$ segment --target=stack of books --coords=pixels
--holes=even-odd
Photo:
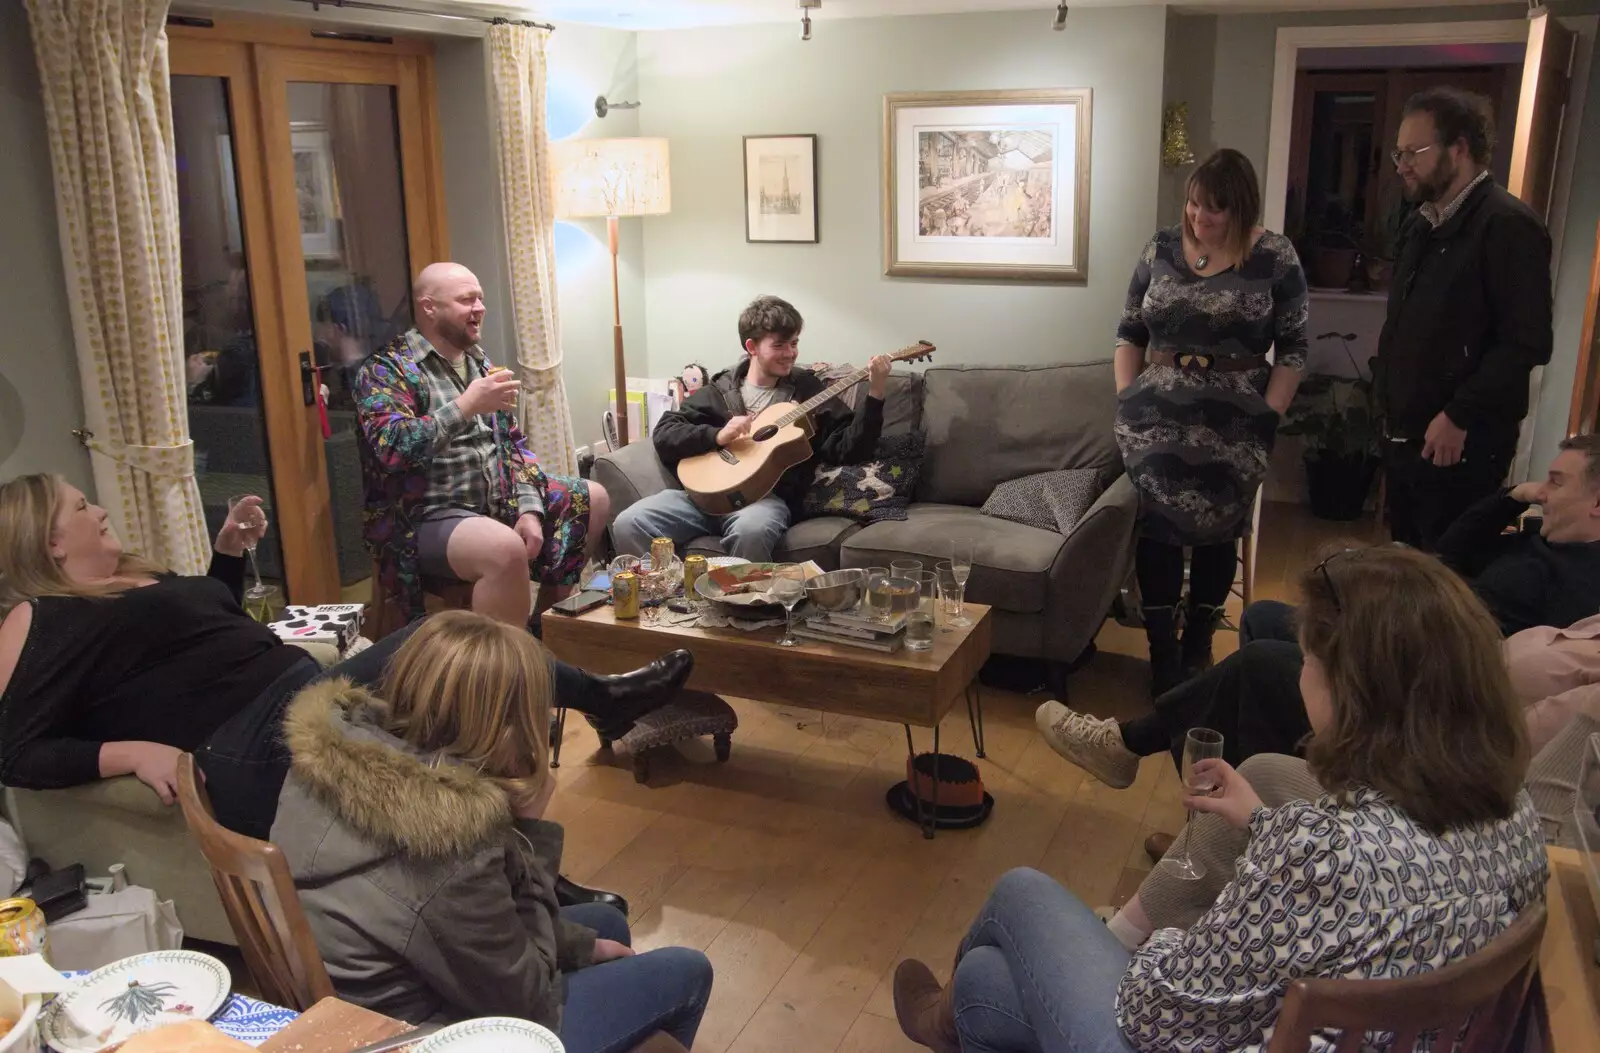
[[[907,617],[903,612],[894,615],[886,621],[880,621],[864,614],[824,612],[816,611],[806,617],[803,624],[795,628],[796,635],[804,638],[889,653],[896,652],[903,647]]]

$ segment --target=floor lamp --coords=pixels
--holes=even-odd
[[[607,217],[613,298],[614,362],[618,443],[625,446],[629,440],[627,377],[618,278],[618,220],[623,217],[664,214],[671,210],[668,140],[660,138],[571,139],[552,144],[555,208],[557,219]]]

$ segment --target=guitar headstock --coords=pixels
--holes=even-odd
[[[936,346],[926,341],[920,341],[915,344],[903,348],[890,355],[891,360],[896,362],[907,361],[925,361],[931,359],[936,350]]]

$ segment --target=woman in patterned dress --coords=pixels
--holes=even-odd
[[[1250,836],[1234,877],[1192,927],[1159,929],[1131,953],[1089,908],[1047,875],[1018,869],[1002,877],[962,943],[951,984],[943,989],[925,964],[907,959],[897,970],[893,994],[902,1028],[910,1038],[942,1053],[1188,1051],[1261,1053],[1291,982],[1301,978],[1393,979],[1425,973],[1483,949],[1529,905],[1543,901],[1547,873],[1541,825],[1524,783],[1529,751],[1521,713],[1502,655],[1498,628],[1465,583],[1432,557],[1393,545],[1337,553],[1303,575],[1300,638],[1306,656],[1300,684],[1313,734],[1305,759],[1322,793],[1267,808],[1245,778],[1220,759],[1196,768],[1220,785],[1215,797],[1185,797],[1185,806],[1218,815]]]
[[[1234,578],[1237,541],[1247,528],[1257,489],[1265,476],[1278,422],[1298,386],[1306,355],[1307,287],[1295,250],[1287,238],[1258,227],[1262,199],[1253,166],[1240,152],[1224,148],[1202,163],[1188,180],[1183,223],[1155,233],[1137,263],[1116,340],[1115,373],[1119,405],[1114,429],[1125,467],[1141,498],[1136,566],[1151,657],[1153,695],[1159,695],[1210,663],[1212,635]],[[1182,645],[1176,634],[1186,546],[1192,551]]]

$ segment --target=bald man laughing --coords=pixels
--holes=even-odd
[[[422,270],[413,287],[416,326],[370,357],[359,371],[356,395],[364,449],[367,512],[365,536],[379,561],[379,587],[412,618],[423,615],[422,576],[472,583],[472,609],[512,624],[526,624],[530,615],[529,572],[540,581],[539,609],[570,593],[579,579],[590,538],[600,538],[609,508],[608,496],[598,484],[544,473],[526,442],[515,415],[520,383],[515,372],[494,366],[478,344],[486,309],[479,280],[460,263],[433,263]]]

